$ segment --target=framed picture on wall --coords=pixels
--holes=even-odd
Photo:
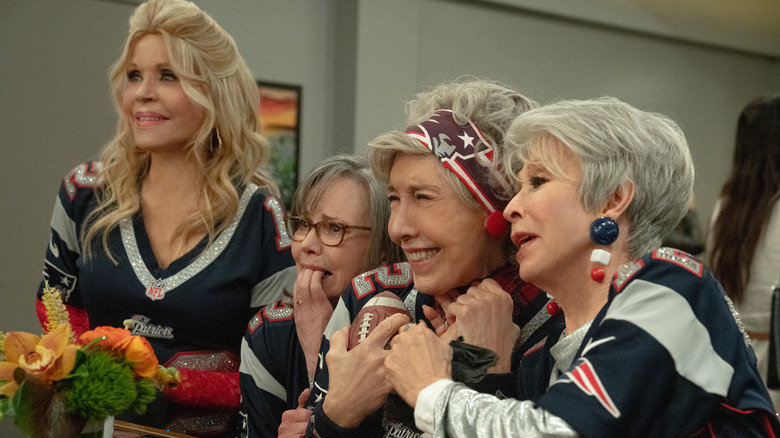
[[[271,144],[271,154],[269,162],[272,174],[280,189],[283,201],[289,209],[298,181],[299,165],[301,86],[261,81],[257,81],[260,94],[260,107],[258,111],[258,117],[262,133]]]

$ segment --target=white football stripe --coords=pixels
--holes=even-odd
[[[626,321],[639,327],[658,341],[669,353],[674,361],[677,372],[682,376],[706,391],[726,397],[734,371],[733,367],[719,356],[713,348],[709,333],[697,318],[687,301],[675,291],[664,286],[637,279],[632,282],[619,294],[615,297],[603,320],[613,319]]]

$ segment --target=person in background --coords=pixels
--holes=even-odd
[[[562,101],[520,114],[507,133],[508,166],[517,169],[518,191],[503,213],[512,224],[511,239],[518,246],[519,275],[552,295],[565,314],[565,330],[548,335],[553,341],[527,355],[520,364],[520,374],[532,374],[521,380],[547,388],[541,396],[502,400],[490,394],[480,394],[450,379],[449,361],[453,351],[422,323],[396,335],[385,363],[390,384],[414,408],[417,426],[436,437],[516,436],[575,437],[655,436],[762,437],[780,434],[780,426],[756,367],[755,354],[726,294],[704,264],[683,251],[659,246],[666,231],[684,216],[693,192],[694,169],[686,139],[678,125],[663,115],[644,112],[612,97],[581,101]],[[385,330],[404,320],[394,316],[383,322]],[[539,362],[552,362],[554,367],[540,366]]]
[[[707,251],[712,269],[736,307],[749,334],[758,358],[759,370],[766,382],[769,350],[770,312],[773,286],[780,283],[780,205],[777,201],[780,191],[780,93],[759,98],[746,105],[739,117],[731,172],[722,188],[713,212],[708,240]],[[780,390],[770,390],[776,408],[780,406]]]
[[[293,263],[290,250],[291,240],[284,226],[284,206],[276,196],[279,190],[264,167],[270,146],[258,132],[257,108],[260,100],[255,80],[240,55],[231,36],[193,3],[180,0],[151,0],[138,6],[130,18],[128,37],[120,57],[110,70],[111,89],[119,116],[115,137],[104,147],[99,160],[80,164],[64,177],[54,209],[38,304],[40,320],[45,325],[45,314],[40,300],[44,286],[60,289],[76,334],[97,326],[129,327],[133,334],[146,336],[161,363],[180,369],[182,383],[161,396],[144,417],[130,420],[197,436],[233,435],[240,401],[238,356],[246,323],[259,307],[281,298],[275,274]]]
[[[244,433],[248,437],[276,436],[284,411],[298,408],[300,398],[307,399],[314,373],[323,332],[339,298],[353,277],[371,269],[401,261],[400,249],[390,239],[387,233],[389,206],[384,185],[375,178],[365,158],[339,155],[327,159],[308,174],[298,187],[287,219],[288,233],[293,239],[292,250],[296,265],[287,269],[296,271],[295,281],[285,286],[289,296],[261,310],[250,322],[241,347],[241,381]]]
[[[500,165],[505,131],[514,118],[537,104],[504,85],[489,81],[469,78],[441,84],[421,93],[408,104],[408,129],[384,133],[369,143],[369,159],[376,175],[386,183],[390,204],[389,235],[402,249],[408,262],[371,271],[354,279],[340,300],[327,327],[320,351],[326,362],[320,362],[309,401],[314,407],[308,434],[318,436],[418,436],[410,408],[396,395],[390,394],[383,363],[388,352],[384,347],[391,331],[376,330],[347,352],[347,326],[353,323],[361,309],[377,294],[388,290],[402,299],[413,320],[426,319],[447,342],[459,339],[494,353],[497,360],[479,374],[469,362],[459,368],[478,375],[469,376],[470,383],[484,392],[514,394],[515,382],[514,369],[525,350],[541,341],[556,320],[546,309],[548,296],[518,277],[514,251],[501,213],[512,191],[511,183]]]

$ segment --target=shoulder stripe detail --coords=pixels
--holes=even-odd
[[[272,394],[286,403],[286,391],[283,385],[275,379],[270,373],[262,364],[252,352],[252,350],[245,339],[242,339],[241,352],[241,362],[238,372],[251,376],[257,387]]]
[[[709,333],[697,318],[686,299],[672,289],[643,280],[637,279],[628,284],[623,292],[615,296],[607,311],[604,319],[622,320],[630,323],[645,331],[667,350],[674,361],[677,372],[682,376],[706,391],[726,397],[734,371],[733,367],[715,352]],[[660,319],[665,324],[657,324]]]
[[[285,289],[292,295],[294,284],[297,274],[296,268],[294,265],[275,273],[268,277],[262,280],[254,286],[250,292],[250,307],[259,307],[269,305],[275,302],[283,297],[283,293]]]
[[[607,411],[615,418],[619,418],[621,413],[607,392],[593,366],[588,360],[583,358],[579,362],[575,367],[566,373],[566,376],[581,390],[585,393],[596,398]]]
[[[688,254],[682,251],[671,248],[659,248],[652,252],[652,258],[658,260],[663,260],[680,266],[701,278],[703,273],[703,263],[693,258]]]
[[[97,175],[102,167],[102,162],[98,161],[92,161],[94,162],[80,164],[75,167],[64,177],[63,182],[64,187],[68,196],[69,200],[73,201],[78,187],[92,188],[99,186],[101,182]]]
[[[75,222],[69,217],[58,196],[57,198],[54,207],[50,225],[53,231],[56,231],[60,239],[67,247],[71,251],[80,255],[80,245],[78,240]],[[49,239],[53,239],[51,235]]]

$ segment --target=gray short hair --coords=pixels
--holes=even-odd
[[[581,163],[582,179],[579,191],[581,200],[586,210],[593,211],[604,205],[612,194],[630,180],[635,184],[633,201],[626,211],[630,224],[628,247],[633,257],[638,257],[660,245],[664,237],[684,216],[693,193],[694,169],[691,154],[683,132],[673,120],[661,114],[646,112],[611,97],[577,101],[561,101],[525,113],[514,121],[507,135],[507,145],[514,148],[514,152],[508,154],[504,164],[516,174],[532,149],[534,156],[552,171],[556,171],[554,159],[548,151],[552,140],[570,150]]]
[[[494,157],[492,166],[497,166],[501,163],[504,152],[504,136],[512,121],[520,114],[537,106],[536,102],[498,82],[472,78],[462,78],[455,81],[441,84],[417,95],[416,99],[407,103],[407,126],[417,125],[427,120],[439,109],[451,109],[457,121],[462,122],[467,119],[474,123],[494,148]],[[372,168],[379,178],[387,183],[395,159],[398,154],[431,155],[431,151],[421,143],[397,129],[380,135],[369,143],[368,157]],[[464,184],[451,172],[438,165],[438,170],[444,179],[451,187],[465,206],[477,210],[482,210],[482,206]],[[514,193],[508,193],[500,181],[491,181],[491,186],[500,199],[510,200]],[[506,252],[511,260],[516,249],[509,243]],[[499,174],[506,175],[502,170]]]
[[[387,229],[390,211],[389,203],[385,185],[374,176],[364,156],[338,155],[329,158],[322,162],[305,177],[298,187],[292,201],[290,214],[294,216],[307,216],[311,214],[311,208],[317,206],[323,195],[333,182],[340,178],[349,178],[365,188],[369,198],[368,209],[371,231],[371,238],[369,252],[369,265],[372,269],[379,266],[383,263],[392,264],[403,260],[400,249],[395,243],[390,240]]]

